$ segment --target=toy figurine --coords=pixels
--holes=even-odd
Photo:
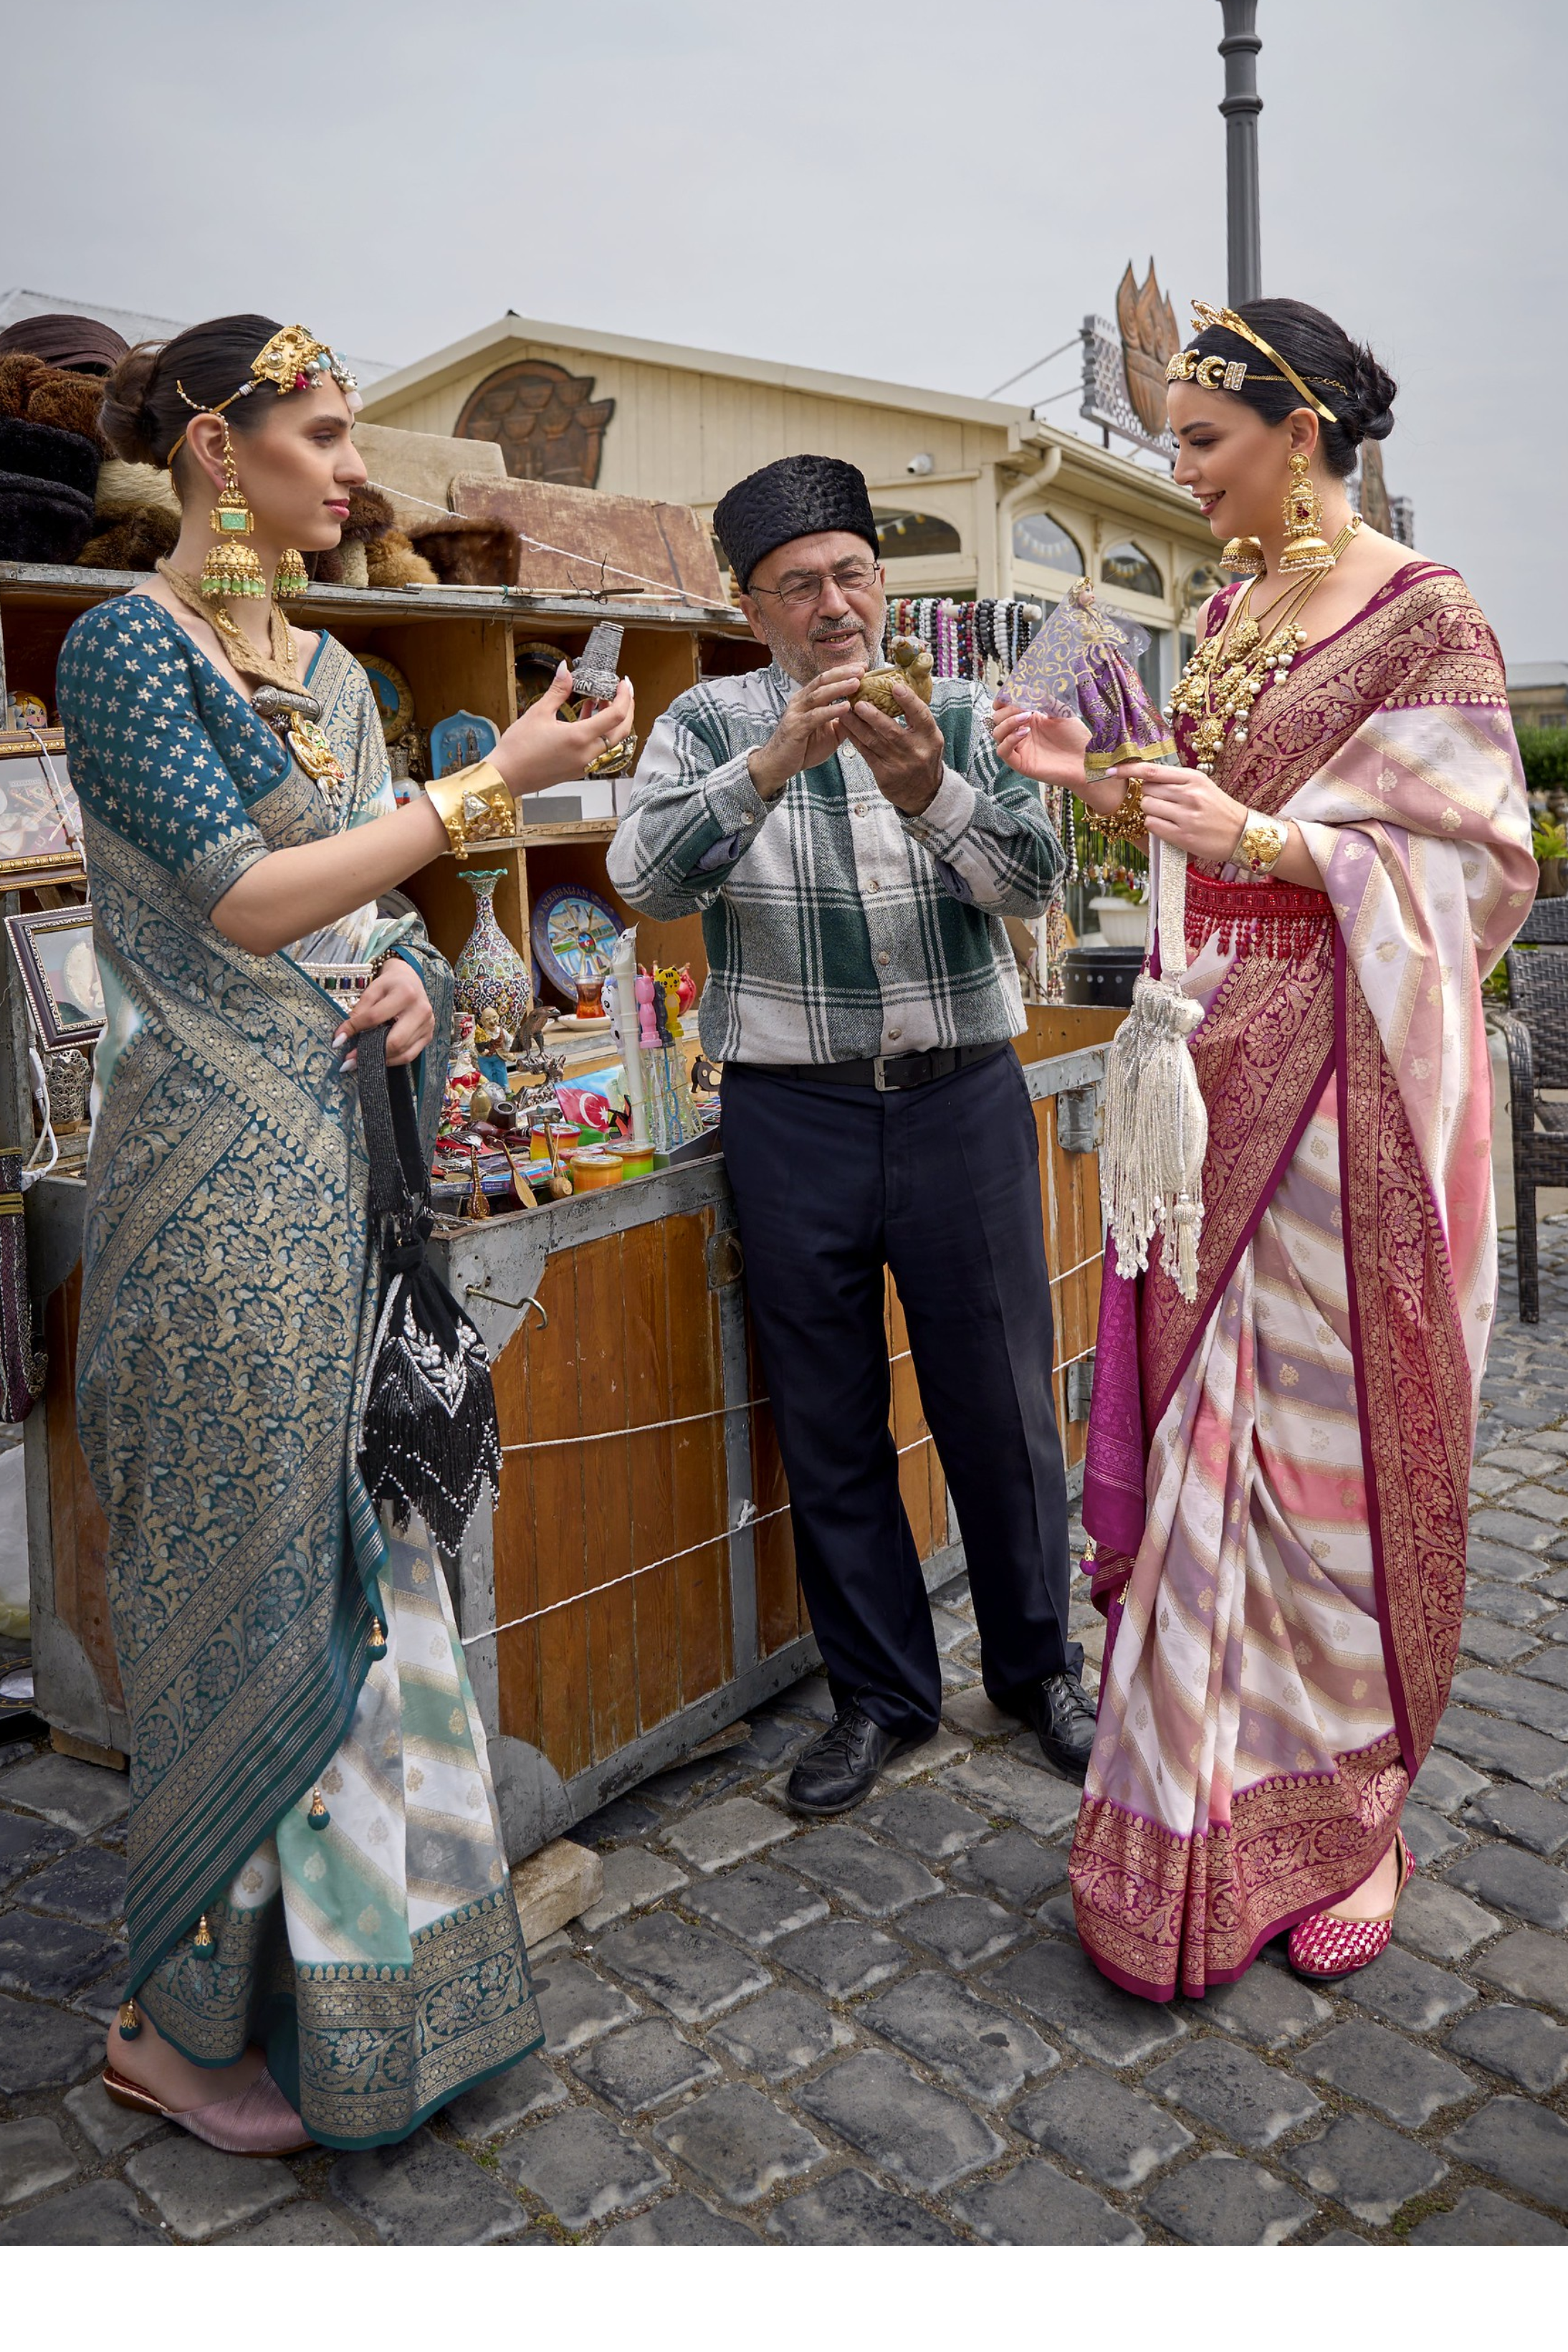
[[[653,973],[640,969],[633,988],[638,1009],[639,1032],[638,1042],[644,1051],[655,1051],[661,1044],[659,1012],[662,1008],[661,992]]]

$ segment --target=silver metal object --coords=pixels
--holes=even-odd
[[[1081,1154],[1094,1150],[1097,1141],[1098,1087],[1092,1084],[1057,1092],[1056,1100],[1057,1139],[1065,1153]]]
[[[618,666],[624,632],[621,624],[602,622],[593,625],[587,644],[572,672],[572,693],[581,698],[601,703],[612,700],[619,686]]]

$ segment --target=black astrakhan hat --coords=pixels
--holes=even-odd
[[[849,532],[865,539],[874,554],[881,553],[865,478],[854,465],[826,456],[799,455],[780,458],[747,477],[727,493],[715,509],[714,525],[743,593],[757,565],[777,548],[795,539],[830,530]]]

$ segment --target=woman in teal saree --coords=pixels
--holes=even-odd
[[[122,457],[172,466],[185,520],[162,578],[85,614],[65,643],[57,688],[81,806],[107,1021],[96,1068],[78,1349],[78,1424],[109,1529],[109,1599],[131,1727],[127,2000],[110,2037],[106,2086],[220,2146],[255,2152],[384,2145],[540,2040],[480,1721],[434,1548],[417,1517],[401,1535],[370,1504],[356,1444],[378,1305],[351,1034],[386,1024],[388,1062],[412,1064],[427,1148],[441,1103],[452,980],[412,910],[382,902],[461,833],[449,795],[395,805],[373,694],[361,667],[330,637],[296,638],[270,599],[273,577],[298,578],[300,549],[333,545],[363,467],[351,444],[352,378],[305,331],[245,317],[211,323],[125,362],[106,394],[104,429]],[[619,705],[578,726],[554,723],[567,681],[507,734],[465,805],[504,824],[511,791],[575,775],[628,721]]]

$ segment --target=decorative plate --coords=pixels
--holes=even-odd
[[[588,886],[566,884],[549,887],[534,901],[529,922],[532,945],[547,980],[570,998],[574,998],[578,980],[598,978],[607,972],[623,925],[606,900]]]
[[[415,713],[412,690],[402,670],[389,659],[372,653],[360,656],[361,664],[368,675],[375,697],[384,737],[389,748],[401,741],[413,724]]]
[[[460,709],[433,727],[430,737],[432,773],[437,777],[485,760],[495,749],[499,739],[496,726],[488,718]]]

